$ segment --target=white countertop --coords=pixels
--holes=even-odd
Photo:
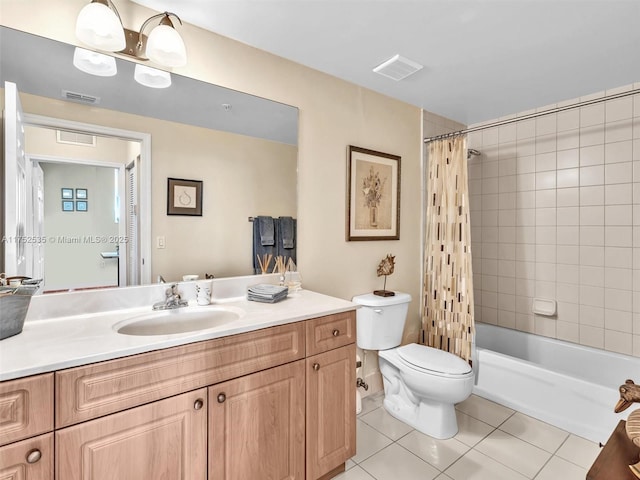
[[[113,328],[114,324],[133,316],[151,312],[150,306],[116,310],[106,312],[67,316],[26,322],[22,333],[0,341],[0,381],[63,369],[184,344],[216,338],[294,322],[355,309],[357,305],[348,301],[305,290],[291,294],[284,300],[275,304],[268,304],[248,301],[243,297],[215,301],[211,306],[222,305],[241,309],[245,313],[238,319],[223,325],[205,330],[169,335],[139,336],[118,334]],[[209,307],[196,307],[202,309]]]

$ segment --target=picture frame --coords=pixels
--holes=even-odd
[[[64,200],[62,202],[62,211],[67,212],[74,211],[74,201]]]
[[[73,199],[74,197],[74,189],[72,188],[61,188],[61,198],[64,199]]]
[[[348,147],[346,236],[346,241],[400,240],[400,201],[401,157],[396,155],[381,152],[349,145]]]
[[[168,178],[167,187],[167,215],[202,216],[202,200],[203,182],[199,180],[193,180],[174,178]]]
[[[88,210],[88,202],[85,200],[76,200],[76,206],[75,204],[76,211],[81,212],[87,212]]]
[[[85,188],[77,188],[75,189],[76,199],[85,200],[88,198],[88,190]]]

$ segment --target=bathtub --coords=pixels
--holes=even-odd
[[[634,406],[619,414],[614,413],[613,409],[619,398],[618,388],[628,377],[640,383],[640,359],[492,325],[477,323],[473,366],[476,373],[476,380],[473,393],[506,406],[595,442],[605,442],[620,419],[626,419]]]

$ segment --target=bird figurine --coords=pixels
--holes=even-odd
[[[383,288],[382,290],[375,290],[373,293],[376,295],[384,297],[393,296],[395,295],[395,292],[386,290],[386,280],[387,276],[394,273],[395,261],[395,256],[388,254],[379,264],[377,268],[377,276],[384,276],[385,278]]]
[[[636,402],[640,402],[640,385],[636,385],[633,380],[627,379],[625,383],[619,387],[620,397],[614,409],[615,413],[620,413]],[[632,412],[627,419],[625,427],[626,433],[631,442],[638,447],[640,447],[640,409]],[[640,479],[640,461],[635,464],[629,465],[630,470],[636,477]]]

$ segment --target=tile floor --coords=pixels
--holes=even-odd
[[[347,462],[346,472],[334,478],[338,480],[546,480],[584,480],[587,472],[600,450],[597,444],[475,395],[456,407],[459,431],[453,439],[437,440],[420,433],[388,414],[382,406],[383,396],[381,392],[364,398],[362,411],[357,418],[357,454]]]

